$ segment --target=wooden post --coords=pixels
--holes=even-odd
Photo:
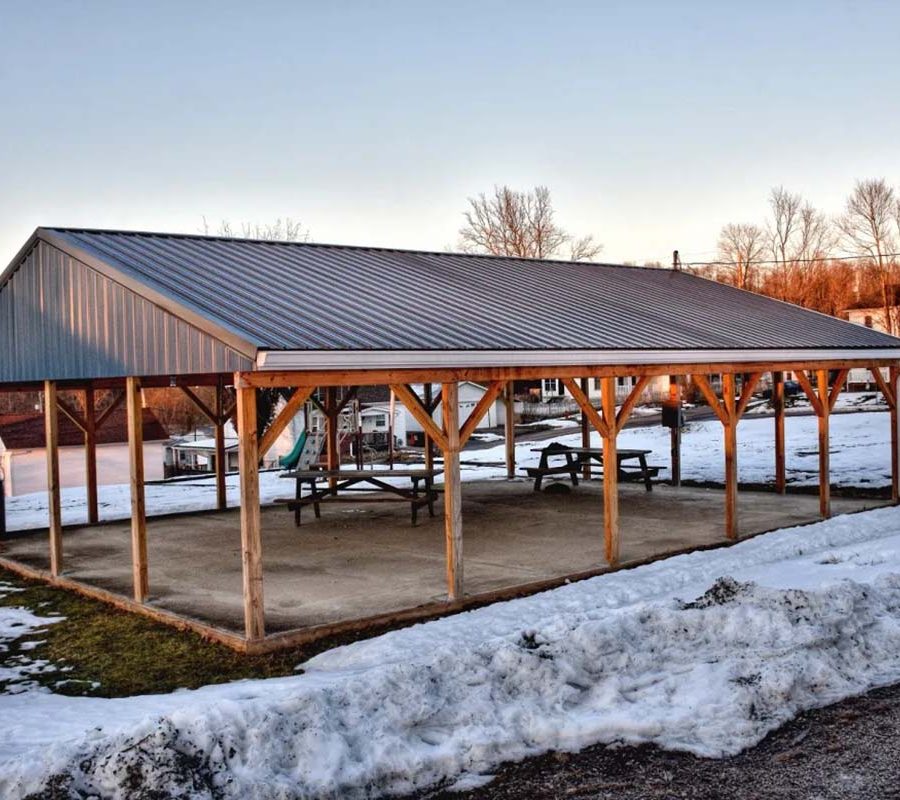
[[[224,429],[226,421],[224,414],[224,396],[225,390],[223,377],[219,376],[215,389],[215,457],[217,508],[221,512],[227,509],[227,492],[226,488],[227,458],[225,446],[225,434]]]
[[[900,368],[895,366],[889,368],[889,377],[890,387],[893,397],[893,402],[889,398],[890,406],[891,436],[892,488],[892,501],[896,503],[900,502],[900,417],[898,413],[900,382]]]
[[[84,412],[85,430],[84,434],[85,444],[86,493],[89,524],[97,524],[99,519],[98,482],[97,474],[95,393],[93,386],[89,384],[86,388],[84,399],[85,405]]]
[[[333,386],[328,386],[325,393],[326,427],[326,466],[328,470],[335,470],[340,469],[341,459],[339,451],[338,432],[337,389]],[[333,490],[337,484],[337,478],[329,478],[329,485]]]
[[[510,381],[506,384],[505,399],[505,423],[504,427],[505,445],[505,456],[508,480],[515,477],[516,464],[515,453],[515,413],[514,382]]]
[[[126,384],[127,420],[129,451],[131,504],[132,560],[133,584],[134,601],[141,603],[146,601],[149,591],[146,522],[144,485],[143,432],[142,396],[140,379],[135,377],[127,377]]]
[[[584,448],[590,448],[590,427],[588,417],[582,409],[580,421],[581,431],[581,446]],[[582,468],[582,476],[585,481],[590,480],[591,474],[591,465],[589,459],[585,459]],[[589,379],[583,377],[580,381],[580,387],[584,395],[589,397]]]
[[[725,471],[725,529],[726,537],[733,540],[737,539],[738,533],[737,503],[738,499],[737,440],[736,434],[737,426],[737,418],[735,404],[735,375],[731,373],[725,373],[722,378],[723,400],[726,421],[724,425]]]
[[[444,497],[446,564],[448,595],[449,601],[462,600],[464,591],[463,570],[463,546],[461,496],[459,409],[458,398],[458,383],[443,383],[441,397],[443,427],[447,446],[444,452]]]
[[[620,551],[619,528],[617,434],[615,379],[611,377],[603,377],[601,381],[601,406],[606,429],[602,437],[603,453],[604,536],[604,548],[606,561],[611,566],[616,566],[619,561]]]
[[[259,494],[259,469],[256,389],[243,386],[236,375],[237,408],[239,447],[240,491],[241,497],[240,508],[242,553],[243,593],[246,638],[251,641],[262,639],[265,634],[265,616],[264,612],[261,525]]]
[[[45,381],[44,388],[45,431],[46,447],[49,521],[50,572],[55,577],[61,573],[63,560],[62,547],[62,529],[59,472],[57,387],[54,381]]]
[[[676,425],[670,429],[671,486],[676,487],[681,487],[681,446],[682,432],[680,426]],[[678,382],[678,376],[669,375],[669,402],[677,406],[678,411],[681,412],[682,404],[681,388]]]
[[[821,369],[816,372],[817,380],[817,389],[821,407],[818,417],[819,474],[819,483],[820,515],[824,518],[831,517],[830,500],[830,446],[829,427],[830,405],[829,401],[828,370]]]
[[[426,430],[424,433],[424,448],[425,468],[429,470],[433,469],[434,463],[433,443]],[[431,381],[426,381],[423,385],[423,405],[427,408],[430,415],[433,415],[433,391]]]
[[[774,412],[775,438],[775,491],[780,494],[785,494],[786,489],[785,438],[785,410],[784,387],[784,373],[776,370],[772,375],[772,401]]]

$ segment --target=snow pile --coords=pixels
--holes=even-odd
[[[309,672],[293,678],[242,682],[164,696],[105,701],[37,695],[27,704],[0,706],[10,728],[0,732],[0,797],[19,797],[53,783],[61,796],[129,797],[129,788],[144,784],[173,797],[272,798],[372,797],[488,773],[500,762],[554,749],[574,750],[596,742],[648,742],[709,757],[737,753],[799,712],[900,679],[900,509],[892,508],[763,536],[724,550],[692,554],[400,631],[323,654],[308,664]],[[18,737],[21,732],[33,738],[26,747]]]

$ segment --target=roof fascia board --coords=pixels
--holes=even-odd
[[[0,291],[6,284],[21,265],[25,258],[37,243],[39,238],[40,228],[37,228],[32,234],[3,271],[0,274]]]
[[[174,300],[83,249],[70,243],[54,232],[46,229],[38,228],[33,237],[62,251],[106,277],[147,300],[168,313],[177,317],[210,336],[219,340],[246,358],[253,360],[257,358],[258,347],[234,332],[208,319],[205,315],[185,304]]]
[[[900,360],[900,348],[854,348],[836,349],[732,350],[425,350],[408,351],[390,350],[328,351],[259,351],[256,362],[257,370],[300,371],[353,369],[453,369],[507,367],[612,366],[623,365],[781,363],[785,364],[813,361],[862,361]]]

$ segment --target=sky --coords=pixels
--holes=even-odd
[[[476,2],[77,2],[0,0],[0,266],[8,262],[38,224],[196,233],[221,221],[265,223],[284,216],[300,220],[315,241],[443,250],[455,246],[468,197],[498,185],[550,187],[560,223],[576,235],[592,234],[604,244],[603,261],[670,261],[673,248],[689,260],[714,256],[718,230],[727,222],[764,222],[770,188],[782,184],[829,213],[838,213],[856,178],[881,177],[900,184],[900,105],[896,101],[900,62],[900,4],[887,2]]]

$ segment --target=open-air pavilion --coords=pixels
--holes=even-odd
[[[678,551],[736,540],[740,536],[863,506],[829,495],[829,418],[849,368],[870,369],[891,409],[892,500],[899,490],[897,393],[900,389],[900,339],[675,270],[178,235],[40,228],[0,277],[0,391],[43,391],[46,421],[49,515],[47,530],[0,542],[0,566],[85,593],[253,653],[286,646],[342,629],[437,614]],[[670,375],[673,399],[687,379],[697,386],[723,426],[724,491],[620,485],[616,469],[604,469],[602,482],[587,482],[563,502],[518,482],[466,483],[464,520],[460,454],[482,415],[519,380],[560,378],[582,409],[583,435],[600,434],[603,464],[616,463],[617,438],[652,376]],[[389,385],[439,450],[443,483],[437,506],[440,519],[411,527],[407,512],[386,504],[354,520],[329,508],[297,529],[292,514],[260,503],[260,460],[299,409],[314,396],[326,424],[326,471],[340,469],[335,421],[357,386]],[[225,468],[217,470],[217,513],[147,520],[141,434],[142,388],[186,391],[209,419],[222,452],[226,420],[236,420],[240,455],[240,512],[227,510]],[[131,518],[127,524],[100,523],[96,467],[98,391],[125,405],[129,422]],[[770,374],[773,388],[775,492],[738,507],[737,425],[762,377]],[[785,497],[784,372],[796,374],[819,420],[819,497]],[[71,419],[85,434],[87,524],[63,529],[57,445],[59,413]],[[257,430],[257,389],[289,388],[287,405],[264,431]],[[465,420],[456,415],[458,383],[466,379],[487,385],[487,392]],[[512,403],[506,403],[506,471],[516,476]],[[624,375],[638,378],[630,395],[617,407],[615,381]],[[601,382],[601,408],[593,407],[584,389],[588,378]],[[82,392],[83,408],[74,408],[59,392]],[[215,403],[204,403],[194,389],[213,386]],[[441,389],[416,394],[413,383]],[[710,377],[721,376],[721,397]],[[427,446],[425,469],[435,467]]]

